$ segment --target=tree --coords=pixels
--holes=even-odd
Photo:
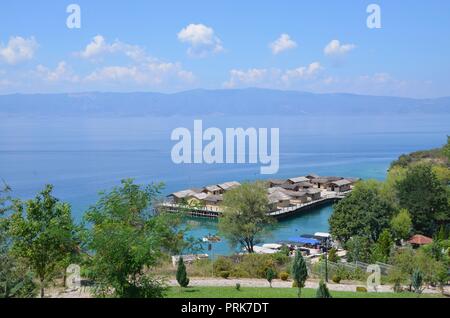
[[[405,240],[409,238],[411,233],[412,227],[412,221],[409,213],[407,209],[401,209],[398,214],[393,217],[390,224],[392,232],[397,240],[401,240],[401,239]]]
[[[328,259],[330,262],[337,263],[339,261],[339,257],[337,253],[337,249],[333,247],[334,248],[331,248],[328,254]]]
[[[319,284],[319,288],[317,290],[316,294],[316,298],[332,298],[332,297],[326,285],[322,279]]]
[[[260,236],[264,231],[266,226],[272,223],[272,219],[266,214],[269,210],[269,204],[267,196],[267,191],[264,183],[260,182],[254,183],[245,183],[240,186],[225,193],[223,203],[225,209],[223,215],[219,220],[219,230],[229,241],[234,246],[240,245],[246,249],[248,253],[254,253],[253,248]]]
[[[346,242],[345,247],[347,250],[347,260],[350,262],[354,262],[358,261],[363,262],[370,262],[371,258],[372,248],[372,243],[367,237],[355,236]]]
[[[24,260],[39,280],[40,286],[40,296],[44,298],[44,292],[45,284],[53,279],[59,270],[58,266],[65,257],[76,249],[75,233],[75,228],[71,216],[71,209],[69,204],[60,202],[52,194],[53,186],[48,185],[34,199],[23,202],[19,200],[15,200],[13,207],[13,213],[10,220],[9,229],[12,236],[13,243],[12,250],[16,256]]]
[[[8,231],[8,225],[9,217],[4,215],[11,209],[9,193],[11,189],[6,184],[3,189],[0,189],[0,298],[11,298],[16,297],[25,298],[34,297],[35,293],[36,287],[33,281],[32,273],[22,266],[17,261],[10,252],[11,240]]]
[[[186,288],[189,284],[189,279],[187,276],[186,266],[185,266],[184,262],[183,257],[180,257],[178,261],[178,266],[176,276],[177,281],[181,287]]]
[[[436,230],[439,223],[444,223],[448,222],[450,212],[447,195],[447,191],[434,174],[432,170],[432,166],[428,164],[417,164],[409,168],[404,179],[397,183],[398,196],[401,206],[407,209],[411,215],[414,232],[421,233],[431,237]]]
[[[159,194],[162,185],[153,185],[143,186],[135,184],[131,179],[121,181],[121,186],[113,188],[109,193],[101,193],[99,201],[86,212],[84,219],[92,225],[87,237],[87,247],[93,253],[91,270],[93,279],[100,288],[97,293],[101,295],[110,295],[123,298],[154,298],[163,296],[164,288],[161,281],[152,278],[146,273],[146,269],[156,265],[158,261],[165,251],[169,251],[167,244],[180,245],[173,243],[183,239],[183,232],[177,232],[175,228],[166,223],[166,217],[154,214],[152,203]]]
[[[301,295],[301,290],[305,285],[308,275],[306,264],[306,263],[301,253],[301,251],[297,251],[295,255],[295,256],[292,268],[292,275],[295,283],[296,283],[298,290],[298,296],[300,299]]]
[[[412,282],[412,287],[413,287],[415,292],[419,294],[422,293],[423,277],[422,272],[419,270],[421,269],[417,269],[413,272],[411,280]]]
[[[373,242],[377,241],[379,236],[383,230],[388,227],[394,211],[392,203],[382,195],[382,184],[376,181],[371,180],[359,182],[356,186],[352,193],[344,199],[337,203],[334,208],[334,211],[329,220],[332,235],[344,243],[350,239],[350,237],[355,236],[367,237]]]
[[[442,152],[446,157],[450,163],[450,136],[447,136],[447,144],[443,147]]]
[[[272,282],[275,277],[276,279],[276,273],[272,267],[269,267],[266,272],[266,278],[269,283],[269,284],[272,289]]]
[[[381,234],[378,240],[374,246],[372,254],[372,258],[373,262],[380,262],[387,263],[390,255],[391,250],[394,244],[394,242],[390,233],[389,230],[385,229]]]

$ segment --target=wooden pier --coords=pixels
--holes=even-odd
[[[343,193],[331,193],[324,196],[321,199],[289,207],[284,208],[274,211],[268,213],[268,215],[278,219],[288,218],[309,210],[317,208],[325,205],[334,203],[345,197],[350,191]],[[218,207],[216,210],[208,209],[205,207],[192,207],[171,203],[161,203],[157,206],[157,210],[161,212],[180,213],[194,217],[209,218],[217,218],[221,216],[223,212]]]

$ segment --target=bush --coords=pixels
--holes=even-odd
[[[332,280],[334,283],[339,284],[341,281],[341,276],[337,275],[333,275]]]
[[[298,288],[298,285],[296,281],[294,280],[292,284],[292,288]]]
[[[233,263],[231,259],[226,257],[220,257],[216,260],[215,260],[213,265],[214,271],[215,273],[219,273],[223,271],[231,271],[233,268]]]
[[[287,281],[289,277],[289,274],[286,272],[282,272],[279,274],[279,278],[283,281]]]
[[[361,292],[366,293],[367,291],[367,289],[366,288],[361,286],[357,286],[356,288],[356,292]]]
[[[230,275],[230,272],[228,271],[221,271],[219,274],[219,276],[225,279],[228,279]]]
[[[241,286],[240,283],[236,283],[235,287],[237,291],[240,291],[241,290]]]

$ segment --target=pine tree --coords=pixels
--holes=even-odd
[[[305,284],[308,274],[306,264],[304,259],[300,251],[297,251],[295,257],[292,269],[292,274],[295,282],[298,288],[298,296],[300,299],[301,295],[301,288],[303,288]]]
[[[319,288],[317,290],[316,294],[316,298],[332,298],[332,297],[325,283],[321,280],[319,284]]]
[[[416,269],[413,273],[412,275],[411,282],[415,292],[419,294],[422,292],[423,276],[422,272],[418,269]]]
[[[189,284],[189,279],[187,276],[186,267],[184,263],[184,261],[182,257],[180,257],[178,262],[178,266],[176,276],[177,281],[181,287],[186,288]]]
[[[270,285],[271,288],[272,286],[272,281],[276,276],[276,274],[274,270],[271,267],[267,269],[266,274],[266,278]]]

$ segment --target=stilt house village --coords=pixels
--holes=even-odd
[[[321,176],[314,174],[310,174],[306,176],[295,177],[287,179],[272,179],[264,181],[267,187],[267,193],[270,209],[268,213],[279,217],[296,212],[307,207],[314,207],[320,204],[326,203],[337,200],[342,198],[351,191],[358,178],[348,178],[332,176]],[[196,188],[188,189],[173,193],[168,196],[168,200],[162,204],[166,208],[172,211],[177,211],[181,208],[188,213],[194,216],[213,217],[218,217],[223,211],[222,201],[225,193],[242,185],[236,181],[232,181],[219,184],[206,186],[202,188]]]

